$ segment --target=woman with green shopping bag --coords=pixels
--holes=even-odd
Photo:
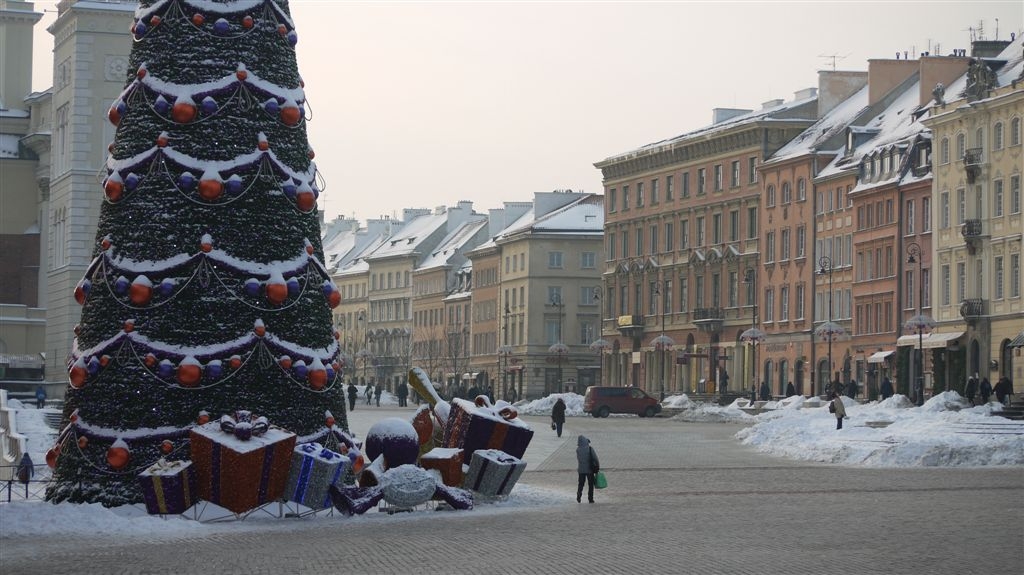
[[[581,502],[584,482],[588,484],[588,499],[590,503],[594,503],[594,498],[595,476],[600,470],[600,465],[598,457],[595,451],[590,444],[590,440],[584,436],[580,435],[577,440],[577,450],[578,472],[577,503]]]

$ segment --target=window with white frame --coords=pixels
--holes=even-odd
[[[788,181],[784,181],[781,186],[782,204],[788,204],[792,202],[792,192],[790,183]]]
[[[714,167],[714,181],[715,191],[722,191],[724,183],[723,180],[723,166],[720,164],[716,164]]]
[[[947,263],[941,266],[942,286],[941,297],[942,305],[947,306],[951,304],[951,288],[950,267]]]
[[[1019,214],[1021,211],[1021,177],[1018,173],[1010,177],[1010,187],[1009,210],[1009,214]]]
[[[950,200],[948,191],[943,191],[940,195],[940,222],[941,228],[945,229],[950,227],[950,206],[949,204]]]
[[[957,190],[957,224],[963,224],[966,219],[966,191],[963,187]]]
[[[930,232],[931,230],[930,198],[926,197],[922,199],[922,232]]]
[[[699,168],[697,178],[697,195],[701,195],[705,194],[706,190],[706,168]]]
[[[675,248],[674,222],[668,220],[665,224],[665,252],[672,252]]]
[[[807,197],[806,190],[806,180],[803,178],[799,178],[797,181],[797,201],[805,201]]]
[[[769,231],[766,235],[766,255],[765,262],[770,263],[775,261],[774,255],[775,253],[775,231]]]
[[[593,252],[581,252],[580,256],[581,258],[580,265],[581,269],[592,269],[596,268],[596,254]]]
[[[957,290],[958,302],[967,299],[966,264],[965,262],[958,262],[956,267],[957,271]]]
[[[734,308],[738,306],[738,273],[735,271],[730,271],[728,279],[729,284],[728,307]]]
[[[943,137],[940,143],[940,164],[947,164],[950,162],[950,158],[949,154],[950,150],[949,140],[947,137]]]
[[[780,258],[782,261],[786,261],[790,259],[790,231],[788,228],[781,230],[780,243]]]
[[[804,305],[805,297],[805,287],[803,283],[796,285],[795,294],[795,310],[794,318],[799,320],[804,318],[805,303]]]
[[[924,267],[921,271],[922,295],[921,297],[922,301],[922,309],[926,309],[931,307],[930,293],[930,270]]]
[[[659,245],[659,239],[658,235],[659,227],[656,223],[655,225],[650,226],[649,230],[650,238],[650,243],[649,243],[652,254],[657,252]]]
[[[766,195],[766,206],[771,207],[775,206],[776,200],[776,190],[774,184],[768,184],[766,188],[765,197]]]
[[[703,247],[705,244],[705,220],[704,216],[698,216],[696,220],[696,247]]]
[[[904,231],[905,235],[910,235],[914,234],[915,220],[915,203],[913,199],[906,200],[906,209],[904,225]]]
[[[636,207],[642,207],[645,205],[644,186],[644,182],[636,182]]]
[[[956,135],[956,156],[957,160],[961,160],[964,158],[966,150],[966,137],[964,133],[960,133]]]
[[[797,228],[796,241],[796,257],[801,258],[805,257],[806,243],[806,226],[802,225]]]
[[[905,309],[914,309],[915,294],[914,285],[914,272],[908,269],[905,273],[905,285],[906,289],[905,300],[906,304]],[[921,257],[919,253],[918,257]]]
[[[548,267],[551,269],[559,269],[563,268],[563,252],[559,251],[552,251],[548,252],[549,260]]]
[[[658,204],[660,201],[659,194],[660,196],[659,183],[659,179],[652,179],[650,183],[651,183],[650,199],[652,205]]]
[[[789,286],[782,286],[780,289],[780,321],[788,321],[789,317]]]
[[[753,184],[758,181],[756,168],[757,166],[757,156],[753,157],[748,157],[748,183]]]
[[[734,188],[739,186],[740,178],[740,160],[735,160],[731,162],[731,171],[730,186]]]
[[[1011,119],[1010,128],[1010,146],[1017,146],[1021,145],[1022,138],[1021,137],[1021,117]]]
[[[670,174],[666,176],[666,184],[665,197],[666,201],[674,201],[674,176]]]
[[[607,202],[608,208],[607,212],[612,213],[616,212],[617,208],[617,192],[616,188],[610,188],[608,191],[608,200]]]
[[[1021,268],[1020,253],[1010,254],[1010,297],[1017,298],[1021,297]]]
[[[764,323],[774,322],[774,292],[772,288],[768,288],[765,292],[764,301]]]
[[[1002,122],[997,122],[993,128],[993,150],[1001,150],[1004,144],[1003,141],[1003,126]]]

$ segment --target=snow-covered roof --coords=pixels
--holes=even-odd
[[[772,157],[765,162],[767,164],[805,155],[817,151],[830,140],[845,132],[846,127],[857,118],[868,105],[868,85],[865,86],[831,110],[806,130],[777,151]]]
[[[434,250],[420,264],[417,268],[418,271],[449,264],[454,256],[464,253],[467,248],[471,249],[476,246],[470,244],[479,231],[488,225],[487,217],[479,216],[459,226],[445,237]]]
[[[604,209],[603,196],[595,194],[589,194],[567,205],[552,211],[539,218],[535,217],[535,210],[530,210],[507,228],[495,240],[504,239],[530,231],[540,233],[554,233],[579,235],[599,233],[603,233],[604,217]]]
[[[645,145],[625,153],[609,157],[602,161],[597,163],[599,167],[605,164],[647,154],[671,147],[681,142],[697,137],[706,137],[711,134],[736,128],[736,127],[761,121],[807,119],[797,113],[802,106],[817,103],[817,95],[800,99],[740,115],[698,129],[672,138]]]
[[[997,84],[1000,87],[1010,84],[1024,73],[1024,35],[1020,35],[1015,41],[1008,44],[996,58],[982,58],[992,63],[1006,62],[995,71]],[[968,81],[968,76],[966,72],[945,88],[945,99],[946,103],[960,100]],[[941,104],[932,99],[925,107],[932,108]],[[965,103],[965,105],[972,105],[986,100],[980,100],[976,102]]]
[[[415,253],[421,248],[421,243],[446,225],[448,221],[448,214],[443,212],[420,215],[411,220],[399,231],[391,236],[376,250],[368,256],[374,259],[410,255]]]

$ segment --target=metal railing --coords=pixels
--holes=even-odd
[[[33,466],[34,473],[32,478],[27,482],[19,481],[17,477],[18,466],[0,466],[0,476],[10,478],[0,481],[0,504],[21,501],[45,501],[45,491],[51,477],[51,469],[45,464],[38,464]]]

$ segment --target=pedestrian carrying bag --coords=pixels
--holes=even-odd
[[[834,401],[829,403],[829,412],[834,414],[836,411],[836,407]]]
[[[600,471],[595,474],[595,480],[594,484],[597,489],[603,489],[607,487],[608,483],[604,473]]]

